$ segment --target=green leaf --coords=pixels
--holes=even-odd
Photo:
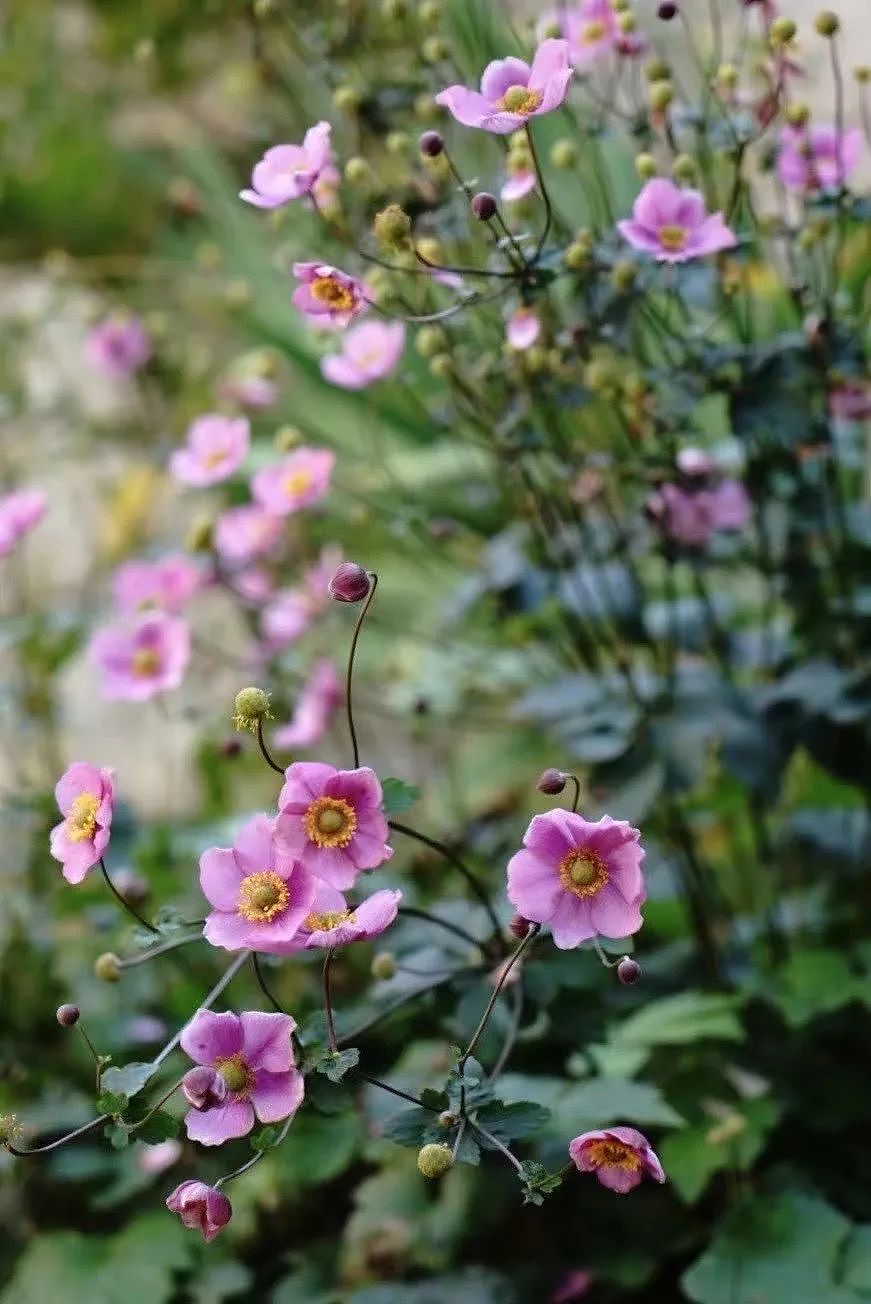
[[[524,1203],[539,1205],[543,1203],[545,1196],[557,1189],[562,1183],[562,1176],[558,1173],[550,1173],[542,1164],[532,1160],[526,1160],[521,1166],[521,1180],[523,1185]]]
[[[426,1143],[427,1134],[433,1123],[433,1115],[427,1110],[417,1107],[410,1107],[399,1111],[388,1118],[383,1125],[382,1134],[385,1138],[401,1145],[418,1148]]]
[[[121,1116],[129,1103],[126,1095],[102,1090],[97,1099],[97,1108],[100,1113],[107,1114],[116,1117]]]
[[[685,1203],[693,1203],[702,1193],[714,1173],[734,1168],[745,1171],[751,1167],[763,1149],[768,1135],[781,1115],[781,1107],[772,1099],[763,1098],[742,1103],[733,1115],[718,1123],[708,1122],[679,1129],[664,1138],[659,1147],[660,1156],[671,1183]]]
[[[328,1052],[317,1065],[317,1072],[324,1074],[332,1083],[338,1083],[344,1078],[345,1074],[358,1065],[360,1056],[358,1048],[347,1048],[346,1050],[335,1052]]]
[[[104,1135],[114,1149],[119,1150],[125,1149],[129,1143],[129,1130],[125,1125],[118,1123],[109,1123],[104,1129]]]
[[[687,991],[676,995],[649,1002],[623,1022],[610,1038],[616,1044],[652,1047],[663,1045],[686,1045],[704,1039],[741,1040],[744,1034],[736,1012],[740,1005],[740,998],[730,995]]]
[[[175,1138],[178,1134],[179,1128],[179,1120],[167,1111],[158,1109],[141,1127],[137,1127],[134,1134],[135,1139],[150,1144],[155,1144]]]
[[[420,795],[420,788],[394,777],[388,777],[381,781],[384,809],[387,815],[398,814],[410,808],[418,799]]]
[[[819,1015],[839,1008],[856,999],[868,999],[868,981],[855,977],[843,953],[832,949],[808,948],[795,951],[789,959],[777,972],[773,985],[766,988],[766,993],[780,1009],[791,1027],[800,1027]]]
[[[274,1146],[280,1131],[279,1127],[274,1125],[269,1125],[259,1129],[250,1136],[249,1141],[252,1149],[259,1152],[266,1151],[270,1149]]]
[[[591,1128],[597,1128],[619,1123],[626,1123],[633,1126],[656,1125],[670,1127],[680,1126],[685,1122],[663,1097],[658,1087],[648,1083],[621,1079],[596,1078],[571,1086],[554,1105],[551,1131],[557,1130],[570,1136]]]
[[[863,1225],[855,1228],[847,1244],[841,1275],[843,1284],[865,1295],[871,1295],[871,1226]]]
[[[101,1076],[101,1086],[107,1092],[130,1099],[139,1093],[156,1073],[156,1066],[151,1063],[134,1062],[122,1067],[109,1067]]]
[[[281,1168],[282,1182],[302,1187],[311,1187],[331,1180],[346,1170],[357,1156],[364,1141],[363,1126],[359,1115],[354,1112],[327,1116],[304,1110],[295,1120],[285,1141],[276,1149],[268,1162],[274,1161]]]
[[[499,1140],[507,1141],[525,1138],[533,1135],[541,1130],[550,1118],[550,1110],[540,1105],[525,1101],[506,1105],[501,1101],[494,1101],[477,1111],[476,1119]]]

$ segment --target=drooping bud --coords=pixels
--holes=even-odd
[[[373,977],[380,980],[389,980],[394,976],[397,970],[397,966],[395,958],[391,952],[379,952],[373,958],[371,966],[371,972]]]
[[[453,1165],[453,1157],[451,1147],[442,1143],[430,1143],[422,1147],[419,1151],[417,1159],[418,1170],[427,1178],[438,1178],[450,1169]]]
[[[411,218],[399,204],[392,203],[375,215],[373,223],[373,230],[377,240],[386,248],[392,250],[399,250],[406,244],[412,228]]]
[[[636,984],[641,976],[642,971],[640,966],[635,960],[628,956],[623,956],[619,962],[617,968],[617,975],[620,982],[624,985],[632,985]]]
[[[100,955],[95,962],[94,971],[98,979],[105,982],[118,982],[121,977],[121,960],[115,953],[107,952]]]
[[[256,734],[258,724],[267,719],[272,719],[269,709],[270,703],[270,695],[264,690],[254,686],[249,686],[239,691],[235,698],[232,720],[237,731],[248,730]]]
[[[544,770],[540,775],[537,781],[536,786],[539,791],[548,795],[558,795],[564,790],[568,777],[564,772],[552,767]]]
[[[438,1116],[437,1121],[440,1126],[447,1130],[455,1126],[457,1122],[456,1116],[450,1110],[444,1110]]]
[[[63,1027],[72,1027],[78,1022],[80,1015],[80,1010],[75,1004],[63,1004],[56,1010],[56,1018],[59,1025]]]
[[[328,585],[329,596],[334,600],[349,603],[356,603],[365,598],[369,592],[371,582],[368,573],[356,563],[348,561],[339,564],[332,576]]]
[[[470,206],[475,217],[482,221],[489,221],[494,217],[497,211],[497,202],[494,196],[488,192],[480,192],[473,196]]]
[[[183,1094],[190,1105],[197,1110],[203,1110],[222,1104],[227,1097],[228,1089],[226,1081],[218,1071],[209,1065],[197,1065],[184,1074],[181,1085]]]
[[[515,914],[512,918],[508,926],[509,930],[513,936],[519,940],[523,940],[526,936],[529,930],[530,922],[519,914]]]

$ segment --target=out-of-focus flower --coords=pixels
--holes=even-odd
[[[675,484],[665,484],[648,501],[648,510],[653,518],[659,522],[667,535],[677,542],[690,546],[704,546],[716,530],[739,531],[747,525],[750,517],[750,501],[744,488],[737,480],[725,479],[712,488],[687,489]]]
[[[234,592],[245,602],[253,606],[260,606],[270,598],[274,592],[274,580],[267,570],[256,566],[250,566],[243,570],[235,573],[230,579],[230,584]]]
[[[331,127],[327,121],[320,121],[306,132],[302,144],[282,144],[268,149],[253,170],[251,188],[240,191],[240,198],[259,208],[271,209],[310,194],[327,166],[333,161],[330,140]]]
[[[303,446],[296,449],[282,462],[263,468],[252,477],[251,486],[252,496],[267,511],[276,516],[290,515],[322,499],[329,490],[335,455],[331,450]]]
[[[323,882],[318,887],[311,909],[289,946],[289,950],[339,947],[358,941],[367,941],[379,936],[389,928],[396,919],[402,892],[394,890],[377,891],[353,909],[349,909],[343,894]]]
[[[204,1241],[211,1242],[232,1217],[232,1206],[228,1197],[219,1189],[199,1181],[189,1180],[180,1184],[166,1199],[166,1207],[172,1212],[177,1213],[186,1228],[201,1231]]]
[[[610,0],[584,0],[579,9],[567,11],[564,23],[564,33],[568,41],[571,61],[579,68],[585,68],[611,53],[616,47],[621,34],[618,26],[616,14]]]
[[[190,656],[190,631],[185,619],[158,612],[145,614],[133,625],[114,625],[98,629],[92,637],[89,652],[91,660],[102,672],[101,693],[106,700],[145,701],[160,693],[176,688],[181,684]]]
[[[600,1184],[620,1194],[626,1194],[638,1185],[645,1175],[660,1183],[665,1183],[666,1177],[659,1160],[648,1140],[642,1133],[630,1127],[615,1127],[604,1130],[587,1132],[573,1139],[569,1146],[570,1157],[580,1172],[594,1172]]]
[[[231,373],[221,382],[219,393],[222,398],[241,406],[257,410],[270,407],[275,403],[278,396],[278,387],[274,380],[268,377],[239,373]]]
[[[205,1145],[216,1145],[251,1132],[256,1119],[262,1123],[278,1122],[294,1114],[302,1102],[304,1091],[303,1077],[295,1068],[291,1037],[296,1021],[283,1013],[246,1012],[240,1015],[200,1009],[182,1032],[180,1043],[182,1049],[195,1063],[214,1067],[225,1081],[229,1093],[223,1102],[210,1108],[189,1111],[184,1118],[188,1137]]]
[[[149,608],[157,608],[172,614],[179,614],[202,584],[202,571],[196,563],[182,554],[173,554],[156,561],[133,560],[118,567],[112,576],[112,588],[116,609],[123,615],[135,614]]]
[[[857,128],[847,130],[839,134],[836,128],[830,125],[795,127],[786,125],[781,132],[777,164],[778,177],[787,188],[800,192],[836,188],[845,183],[859,162],[861,151],[861,131]]]
[[[402,322],[365,322],[349,330],[343,338],[341,353],[327,355],[321,362],[322,375],[332,383],[350,390],[362,389],[384,378],[394,369],[402,354],[405,342],[405,328]]]
[[[642,925],[640,907],[646,897],[641,867],[644,856],[639,831],[627,823],[605,816],[593,823],[576,813],[559,808],[533,818],[524,837],[524,846],[508,863],[508,899],[524,918],[550,926],[556,947],[568,950],[597,935],[618,939],[636,932]]]
[[[203,932],[208,942],[229,950],[250,949],[272,953],[291,939],[311,907],[316,886],[312,875],[276,841],[274,821],[265,815],[257,815],[247,822],[236,837],[232,848],[209,848],[200,857],[200,886],[213,909],[206,919]]]
[[[377,868],[394,854],[386,842],[389,831],[384,811],[381,785],[372,768],[362,767],[352,770],[339,770],[320,762],[295,762],[285,771],[286,782],[280,794],[277,836],[285,851],[300,860],[312,874],[340,890],[351,888],[360,870]]]
[[[506,162],[507,179],[500,188],[500,198],[506,202],[515,202],[526,196],[535,188],[537,179],[535,171],[527,155],[509,153]]]
[[[268,555],[276,547],[284,532],[284,518],[267,511],[259,504],[247,504],[224,511],[216,522],[214,540],[216,551],[225,562],[245,566],[256,558]]]
[[[844,382],[829,392],[829,410],[833,418],[840,421],[862,422],[871,418],[871,383],[855,380]]]
[[[69,766],[55,787],[55,800],[64,819],[52,829],[50,837],[51,855],[62,864],[63,877],[71,884],[79,884],[90,869],[100,861],[109,843],[114,804],[112,771],[80,762]]]
[[[88,335],[85,344],[85,357],[89,364],[106,375],[116,379],[133,374],[145,365],[151,356],[151,344],[145,328],[141,321],[133,315],[113,314],[94,326]]]
[[[519,307],[509,316],[506,328],[506,337],[511,348],[521,351],[530,348],[539,338],[541,331],[541,324],[540,319],[534,309],[526,307]]]
[[[592,1271],[585,1269],[572,1269],[563,1276],[550,1298],[550,1304],[568,1304],[587,1295],[594,1283],[596,1277]]]
[[[182,1153],[182,1145],[177,1139],[168,1139],[159,1143],[143,1145],[137,1155],[137,1166],[141,1172],[153,1176],[162,1173],[178,1161]]]
[[[329,264],[314,262],[296,262],[293,267],[293,273],[301,283],[293,292],[292,301],[300,311],[318,325],[335,329],[343,329],[367,308],[369,301],[368,291],[360,280]]]
[[[333,663],[326,658],[316,662],[297,699],[293,715],[288,723],[276,729],[273,734],[273,743],[276,748],[285,749],[311,746],[323,737],[343,697],[342,685]]]
[[[280,651],[297,641],[310,626],[313,618],[313,610],[307,594],[301,590],[284,590],[277,593],[262,613],[261,626],[267,649],[272,653]]]
[[[39,523],[45,514],[47,506],[47,496],[39,489],[20,489],[0,497],[0,557],[8,555],[22,538]]]
[[[536,52],[531,66],[522,60],[512,57],[491,62],[482,75],[479,92],[458,84],[448,87],[435,97],[436,103],[446,108],[459,123],[499,134],[508,134],[521,128],[532,117],[543,115],[559,107],[564,101],[572,75],[567,41],[549,39],[542,42]]]
[[[250,445],[250,426],[247,418],[232,418],[217,414],[208,414],[196,419],[187,430],[185,446],[175,451],[170,458],[170,471],[177,480],[188,486],[203,487],[224,481],[239,468],[247,456]]]
[[[734,247],[737,242],[735,235],[725,224],[722,213],[707,214],[703,196],[697,190],[681,189],[668,179],[654,178],[647,183],[635,201],[632,218],[619,221],[616,226],[624,238],[635,248],[654,255],[658,261],[677,263]]]

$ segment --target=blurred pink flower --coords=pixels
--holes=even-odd
[[[241,406],[257,410],[268,408],[276,402],[279,393],[277,384],[269,378],[252,374],[235,373],[225,378],[219,388],[220,397]]]
[[[19,489],[0,497],[0,557],[8,555],[22,538],[39,523],[45,514],[47,507],[47,497],[41,489]]]
[[[252,476],[251,489],[253,498],[266,510],[276,516],[290,515],[321,500],[329,490],[335,455],[331,450],[303,446],[296,449],[281,462],[264,468]]]
[[[137,1166],[141,1172],[152,1176],[160,1174],[176,1163],[182,1154],[182,1145],[177,1139],[168,1139],[162,1142],[151,1144],[144,1144],[139,1151],[136,1158]]]
[[[274,591],[274,581],[268,571],[256,566],[250,566],[245,569],[234,574],[230,579],[230,584],[234,592],[247,603],[253,606],[260,606],[270,598]]]
[[[584,0],[578,7],[561,12],[559,10],[552,14],[551,21],[561,22],[563,33],[569,45],[570,58],[575,67],[584,68],[614,51],[621,36],[615,12],[610,0]]]
[[[305,315],[318,325],[335,329],[343,329],[356,317],[367,309],[369,302],[369,293],[361,281],[331,265],[317,262],[296,262],[293,267],[293,273],[301,283],[293,292],[292,303]]]
[[[101,693],[106,700],[145,701],[160,693],[176,688],[181,684],[190,656],[190,631],[184,618],[155,612],[143,615],[134,625],[114,625],[98,629],[92,637],[89,650],[90,659],[102,672]]]
[[[585,1269],[574,1269],[564,1274],[550,1298],[550,1304],[568,1304],[587,1295],[594,1283],[595,1275],[592,1271]]]
[[[636,249],[655,255],[657,261],[675,263],[715,253],[736,246],[736,236],[725,224],[721,212],[707,215],[703,196],[696,190],[684,190],[665,178],[654,178],[647,183],[635,201],[632,218],[619,221],[617,227],[622,236]]]
[[[291,645],[300,638],[310,626],[313,618],[313,608],[306,593],[298,588],[279,591],[263,611],[261,619],[261,627],[268,651],[272,653],[278,652]]]
[[[537,179],[534,169],[522,164],[512,163],[511,154],[506,161],[507,177],[500,190],[500,196],[503,201],[508,202],[518,201],[529,193],[535,188]]]
[[[648,510],[653,518],[659,522],[667,535],[677,542],[690,546],[704,546],[716,530],[739,531],[746,526],[750,518],[750,501],[744,488],[737,480],[725,479],[713,487],[700,489],[686,488],[670,483],[666,484],[648,500]]]
[[[217,552],[225,562],[246,565],[258,557],[267,555],[276,547],[284,532],[284,518],[269,512],[257,504],[247,504],[224,511],[216,521],[214,541]]]
[[[91,868],[98,864],[109,843],[114,804],[112,771],[81,762],[70,765],[55,787],[55,800],[64,819],[52,829],[50,837],[50,854],[62,864],[63,877],[71,884],[79,884]]]
[[[135,614],[149,608],[157,608],[172,614],[180,613],[190,599],[201,587],[203,577],[201,569],[195,562],[182,554],[173,554],[156,561],[134,560],[121,564],[115,571],[112,578],[112,589],[116,609],[123,615]]]
[[[581,1173],[594,1172],[600,1184],[620,1194],[626,1194],[638,1185],[645,1175],[660,1183],[664,1183],[666,1178],[658,1157],[644,1135],[635,1129],[627,1127],[614,1127],[603,1130],[587,1132],[574,1138],[569,1145],[570,1158]]]
[[[530,118],[548,113],[559,107],[565,99],[572,73],[569,61],[569,48],[566,41],[549,39],[540,44],[531,65],[514,57],[492,61],[484,71],[478,92],[455,83],[435,96],[436,103],[446,108],[459,123],[499,134],[508,134],[522,128]]]
[[[386,844],[389,830],[384,811],[381,785],[372,768],[362,767],[352,770],[339,770],[320,762],[294,762],[285,771],[286,782],[280,793],[277,837],[286,852],[299,859],[314,876],[341,890],[351,888],[360,870],[376,868],[393,856],[392,848]]]
[[[166,1199],[166,1206],[170,1211],[178,1214],[184,1226],[189,1229],[200,1230],[204,1241],[211,1242],[232,1217],[232,1206],[228,1197],[219,1189],[199,1181],[189,1180],[180,1184]]]
[[[343,698],[342,684],[332,662],[326,659],[316,662],[297,699],[294,712],[289,722],[274,731],[273,742],[276,748],[283,749],[311,746],[322,738]]]
[[[320,121],[306,132],[301,145],[289,144],[278,145],[268,149],[252,171],[252,189],[245,189],[240,192],[241,199],[259,208],[271,209],[310,194],[323,171],[332,161],[330,142],[331,127],[327,121]]]
[[[800,192],[824,189],[834,189],[845,183],[859,162],[861,151],[861,131],[857,128],[847,130],[840,134],[834,126],[821,125],[801,128],[786,125],[781,131],[777,170],[781,182],[788,188]]]
[[[248,454],[250,443],[250,426],[247,418],[232,418],[217,414],[207,414],[196,419],[187,429],[185,446],[175,451],[170,457],[170,469],[174,477],[183,484],[198,487],[209,486],[225,480],[238,469]]]
[[[288,947],[289,951],[304,949],[340,947],[358,941],[367,941],[379,936],[389,928],[396,919],[402,894],[399,890],[383,890],[377,891],[350,910],[342,893],[322,882],[318,887],[311,910]]]
[[[528,349],[536,342],[541,332],[541,324],[540,319],[534,309],[527,307],[518,307],[508,319],[506,329],[506,337],[511,348],[520,351]]]
[[[839,385],[829,392],[829,411],[833,418],[842,421],[862,422],[871,418],[871,383],[859,380],[849,380]]]
[[[106,375],[116,379],[133,374],[145,365],[151,356],[151,347],[148,335],[140,319],[132,315],[116,314],[107,317],[91,329],[85,343],[85,357],[89,364]]]
[[[402,354],[405,342],[405,328],[402,322],[373,322],[365,322],[351,329],[343,336],[341,353],[327,355],[321,362],[321,371],[325,378],[332,383],[347,389],[362,389],[384,378],[394,369]]]

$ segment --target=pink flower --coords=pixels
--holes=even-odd
[[[369,304],[369,294],[362,282],[332,265],[316,262],[298,262],[293,265],[293,273],[301,283],[292,294],[292,303],[317,325],[334,329],[342,329],[363,312]]]
[[[247,504],[226,510],[218,519],[215,528],[214,544],[219,555],[225,562],[246,565],[258,557],[268,555],[276,546],[284,533],[284,521],[282,517],[273,514],[256,504]]]
[[[524,848],[514,855],[508,864],[508,896],[517,911],[526,919],[549,925],[557,948],[570,949],[598,935],[619,939],[634,933],[642,926],[640,907],[646,897],[641,867],[645,855],[639,844],[640,832],[627,823],[604,816],[596,823],[561,808],[533,817],[524,837]]]
[[[331,383],[352,390],[365,388],[387,376],[394,369],[402,354],[405,342],[405,328],[402,322],[373,322],[361,323],[347,332],[343,339],[342,352],[326,356],[321,363],[322,375]]]
[[[252,606],[259,606],[270,598],[274,591],[274,582],[272,576],[265,569],[255,566],[251,566],[231,576],[230,583],[233,591],[245,602]]]
[[[549,1304],[568,1304],[587,1295],[594,1283],[595,1279],[594,1273],[586,1269],[574,1269],[564,1274],[550,1298]]]
[[[273,742],[278,749],[286,749],[311,746],[323,737],[343,697],[343,687],[331,660],[323,659],[316,663],[299,694],[293,715],[288,723],[274,731]]]
[[[147,608],[157,608],[172,614],[178,614],[202,585],[202,571],[193,561],[181,554],[173,554],[154,562],[135,560],[123,564],[115,570],[112,580],[113,595],[117,610],[124,615],[136,614]]]
[[[507,321],[506,334],[507,340],[511,348],[520,351],[528,349],[536,342],[541,332],[541,322],[534,309],[526,307],[519,307],[512,314]]]
[[[379,936],[393,924],[397,916],[402,893],[394,890],[379,890],[349,911],[344,896],[334,888],[325,883],[320,883],[311,909],[288,949],[336,948],[357,941],[367,941]]]
[[[299,639],[312,623],[314,611],[308,595],[301,589],[279,591],[262,613],[261,626],[267,647],[270,652],[278,652],[289,646]]]
[[[572,11],[564,9],[553,12],[542,20],[543,25],[559,24],[569,47],[569,56],[575,67],[584,68],[611,53],[616,47],[621,35],[611,0],[583,0],[579,7]]]
[[[177,1162],[182,1153],[182,1145],[178,1140],[168,1139],[162,1142],[142,1145],[137,1156],[137,1166],[141,1173],[151,1176],[160,1174]]]
[[[210,943],[228,950],[249,949],[273,953],[291,939],[311,907],[316,885],[309,872],[276,841],[274,820],[258,814],[247,822],[236,837],[232,848],[209,848],[200,857],[200,886],[213,909],[206,919],[203,934]]]
[[[279,1013],[248,1012],[239,1015],[200,1009],[181,1034],[180,1046],[195,1063],[214,1067],[224,1079],[229,1094],[222,1103],[202,1110],[193,1109],[186,1114],[185,1122],[188,1138],[206,1145],[216,1145],[251,1132],[255,1119],[264,1124],[278,1122],[294,1114],[302,1102],[304,1091],[303,1077],[295,1068],[291,1037],[296,1024],[292,1017]]]
[[[750,502],[744,487],[737,481],[726,479],[711,488],[686,488],[670,483],[664,485],[648,502],[648,511],[661,525],[666,534],[675,541],[690,546],[704,546],[716,530],[739,531],[747,525],[750,517]]]
[[[187,429],[185,446],[175,451],[170,458],[170,470],[174,477],[183,484],[198,487],[210,486],[225,480],[237,470],[248,454],[250,443],[250,426],[247,418],[231,418],[216,414],[208,414],[196,419]]]
[[[858,128],[847,130],[840,135],[834,126],[821,125],[801,128],[786,126],[781,133],[777,165],[778,177],[787,188],[800,192],[823,189],[835,189],[844,184],[859,162],[861,151],[861,133]]]
[[[209,1243],[232,1218],[232,1206],[228,1197],[219,1189],[196,1180],[189,1180],[180,1184],[166,1199],[166,1207],[172,1212],[177,1213],[186,1228],[200,1230],[205,1241]]]
[[[330,164],[325,167],[312,187],[311,196],[313,203],[322,209],[329,209],[337,200],[341,177],[337,168]]]
[[[360,870],[376,868],[390,858],[394,852],[385,842],[390,832],[383,810],[381,786],[373,770],[367,767],[342,771],[320,762],[294,762],[285,772],[286,781],[280,793],[277,835],[287,853],[299,859],[312,874],[340,890],[351,888]]]
[[[219,390],[220,397],[244,407],[256,410],[268,408],[274,404],[278,396],[278,387],[275,381],[263,376],[237,373],[229,376],[222,381]]]
[[[500,198],[507,203],[517,201],[524,197],[534,189],[537,181],[536,174],[533,168],[527,165],[525,161],[518,163],[512,163],[512,158],[509,154],[506,165],[508,175],[500,190]]]
[[[96,369],[113,378],[120,378],[133,374],[144,366],[151,356],[151,345],[143,324],[136,316],[116,314],[108,317],[95,326],[90,332],[85,343],[85,355],[88,363]]]
[[[335,455],[331,450],[301,446],[280,463],[263,468],[252,477],[251,486],[252,495],[262,508],[276,516],[287,516],[315,503],[324,497],[329,490]]]
[[[530,118],[547,113],[559,107],[565,99],[572,74],[568,56],[569,48],[566,41],[549,39],[542,42],[536,52],[531,66],[519,59],[512,57],[491,62],[482,75],[479,92],[459,85],[450,86],[436,96],[436,103],[446,107],[455,119],[463,125],[479,128],[498,134],[508,134],[524,126]]]
[[[186,620],[156,612],[144,615],[133,625],[114,625],[98,630],[92,638],[89,651],[91,659],[103,673],[102,696],[108,700],[145,701],[162,692],[177,688],[181,684],[190,654],[190,633]]]
[[[240,191],[240,198],[259,208],[271,209],[310,194],[321,175],[332,159],[330,140],[331,127],[327,121],[320,121],[306,132],[301,145],[287,144],[275,146],[267,150],[262,159],[255,165],[252,175],[252,188]]]
[[[569,1146],[570,1157],[580,1172],[595,1172],[600,1184],[620,1194],[626,1194],[638,1185],[645,1175],[660,1183],[664,1183],[666,1178],[658,1157],[642,1133],[630,1127],[615,1127],[582,1134],[572,1140]]]
[[[63,877],[71,884],[79,884],[91,868],[98,864],[109,843],[114,804],[112,771],[81,763],[72,763],[55,786],[55,800],[64,819],[52,829],[50,837],[50,854],[62,864]]]
[[[829,392],[829,410],[832,417],[837,420],[847,422],[861,422],[871,418],[871,384],[855,379],[843,383]]]
[[[41,489],[20,489],[0,497],[0,557],[8,555],[22,538],[40,522],[46,512],[47,504],[46,496]]]
[[[632,219],[619,221],[616,228],[634,248],[655,255],[657,261],[677,263],[734,247],[737,242],[735,235],[725,224],[722,213],[706,214],[704,199],[698,191],[681,189],[668,179],[654,178],[647,183],[635,201]]]

